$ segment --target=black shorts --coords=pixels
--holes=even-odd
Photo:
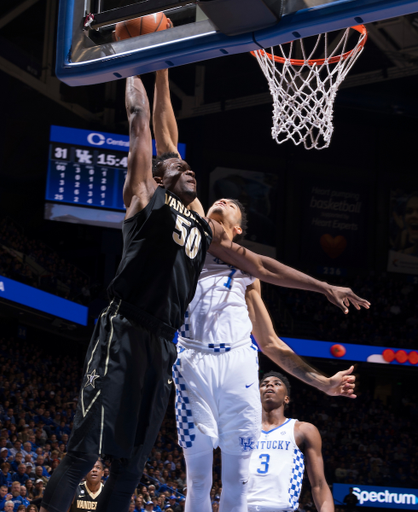
[[[112,301],[111,305],[103,311],[96,325],[86,356],[80,395],[68,449],[74,451],[124,458],[130,458],[141,447],[149,452],[152,448],[165,414],[172,386],[172,366],[176,358],[176,348],[172,341],[143,327],[135,320],[130,319],[122,314],[124,303]]]

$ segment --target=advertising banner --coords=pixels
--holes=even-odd
[[[418,510],[418,489],[401,488],[391,487],[373,486],[350,484],[339,484],[335,483],[333,486],[333,497],[336,505],[340,505],[344,503],[344,497],[349,494],[349,489],[353,487],[353,493],[357,496],[358,500],[357,506],[395,509]]]
[[[418,274],[418,192],[408,193],[402,190],[393,190],[390,195],[389,245],[389,253],[387,270],[393,272],[411,274]]]
[[[88,308],[76,303],[27,285],[13,280],[0,275],[0,298],[21,304],[49,314],[61,318],[86,326],[88,321]]]
[[[301,259],[312,265],[321,265],[332,268],[363,267],[366,259],[367,243],[366,230],[367,208],[367,192],[361,185],[313,178],[305,182],[302,200],[302,228]]]

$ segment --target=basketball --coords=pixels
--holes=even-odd
[[[117,23],[115,29],[115,35],[116,41],[123,40],[158,31],[165,30],[169,22],[167,18],[163,12],[159,12],[153,14]]]
[[[340,344],[336,344],[332,346],[330,350],[332,355],[335,357],[342,357],[346,354],[346,350],[344,346]]]

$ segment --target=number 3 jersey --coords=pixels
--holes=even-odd
[[[186,308],[194,295],[198,278],[204,262],[206,253],[212,239],[211,230],[207,222],[196,213],[187,209],[177,196],[162,187],[158,187],[148,205],[134,216],[125,220],[122,227],[123,237],[123,251],[122,258],[115,277],[109,286],[108,291],[110,298],[115,297],[127,302],[171,328],[178,329],[183,321]]]
[[[284,424],[267,432],[262,431],[258,441],[255,445],[251,454],[250,467],[250,475],[247,499],[249,512],[274,512],[282,510],[296,510],[300,504],[298,503],[302,485],[304,470],[304,456],[296,444],[294,434],[295,419],[287,419]]]
[[[218,346],[225,342],[232,347],[234,343],[249,339],[252,329],[245,300],[246,288],[253,283],[255,278],[207,253],[203,268],[198,281],[195,295],[188,307],[185,316],[184,323],[179,332],[181,337],[198,341],[206,344]]]

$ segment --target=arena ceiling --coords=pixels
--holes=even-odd
[[[124,116],[120,117],[117,112],[124,109],[121,99],[121,82],[117,82],[73,89],[61,83],[54,75],[57,8],[58,0],[3,0],[0,5],[0,70],[74,113],[85,121],[112,128],[125,123]],[[377,83],[376,90],[388,99],[385,106],[405,115],[418,115],[413,103],[408,101],[408,90],[415,90],[416,80],[404,80],[418,75],[418,13],[374,23],[367,26],[369,37],[365,51],[343,84],[340,89],[352,89],[357,99],[359,108],[377,108],[375,99],[361,93],[361,87]],[[171,89],[176,97],[175,106],[178,119],[207,115],[227,110],[233,110],[272,103],[266,82],[254,58],[246,54],[226,57],[173,69],[171,73]]]

